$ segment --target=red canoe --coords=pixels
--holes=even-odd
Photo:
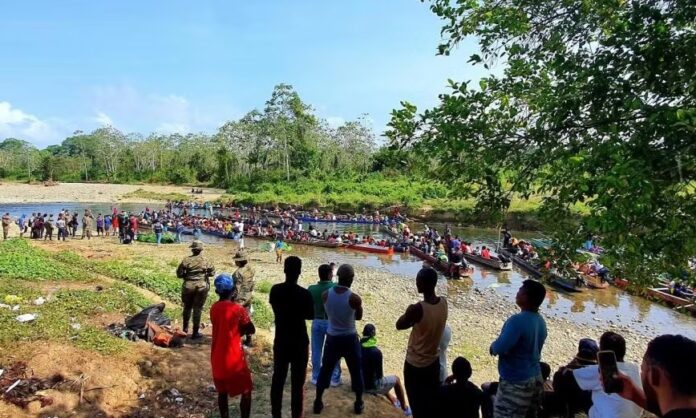
[[[347,248],[359,251],[378,254],[391,255],[394,253],[394,249],[391,247],[385,247],[368,244],[349,244]]]

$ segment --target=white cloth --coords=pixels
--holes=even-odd
[[[589,418],[639,418],[642,414],[642,408],[614,393],[608,394],[604,392],[600,379],[600,373],[597,365],[591,365],[573,371],[576,381],[581,389],[592,391],[592,399],[593,405],[589,412]],[[617,362],[617,366],[619,371],[629,377],[637,387],[642,388],[639,366],[632,363]]]

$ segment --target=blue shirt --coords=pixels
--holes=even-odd
[[[540,365],[541,353],[547,334],[546,324],[542,316],[535,312],[523,311],[510,317],[504,324],[499,337],[492,344],[490,348],[491,354],[499,356],[498,368],[501,380],[512,382],[522,382],[541,375]]]

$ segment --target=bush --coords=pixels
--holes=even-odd
[[[137,239],[138,242],[151,243],[156,243],[157,241],[155,233],[151,232],[147,233],[138,234]],[[168,233],[163,233],[161,241],[162,244],[169,244],[176,243],[176,237],[174,234],[166,232]]]

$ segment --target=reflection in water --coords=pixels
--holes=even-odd
[[[587,290],[579,294],[570,294],[549,288],[544,311],[548,315],[555,315],[576,323],[593,325],[610,320],[632,328],[647,335],[666,333],[680,333],[696,340],[696,319],[675,312],[670,309],[611,287],[603,290]],[[350,263],[389,272],[408,279],[413,279],[422,265],[421,260],[407,254],[396,254],[388,256],[357,252],[346,249],[336,250],[296,245],[292,252],[298,256],[309,255],[326,262]],[[471,279],[450,282],[448,291],[466,293],[474,286],[482,288],[489,287],[508,299],[512,301],[522,281],[529,277],[524,272],[517,270],[501,272],[477,265]],[[34,212],[55,213],[64,208],[75,212],[89,208],[98,213],[110,213],[112,205],[107,203],[83,204],[71,203],[21,204],[0,204],[0,213],[9,212],[13,217]],[[475,246],[494,244],[498,236],[497,231],[481,229],[453,227],[453,231],[463,239],[472,241]],[[379,236],[379,227],[375,225],[355,225],[316,223],[318,230],[351,230],[362,235],[370,234]],[[224,245],[232,250],[233,242],[204,235],[203,240],[212,244]],[[139,212],[145,207],[141,204],[117,204],[118,209]],[[247,245],[252,248],[263,242],[248,238]],[[414,231],[422,230],[422,225],[411,225]],[[444,230],[444,225],[428,224],[440,230]],[[163,205],[147,205],[156,210]],[[515,234],[524,237],[528,235]]]

